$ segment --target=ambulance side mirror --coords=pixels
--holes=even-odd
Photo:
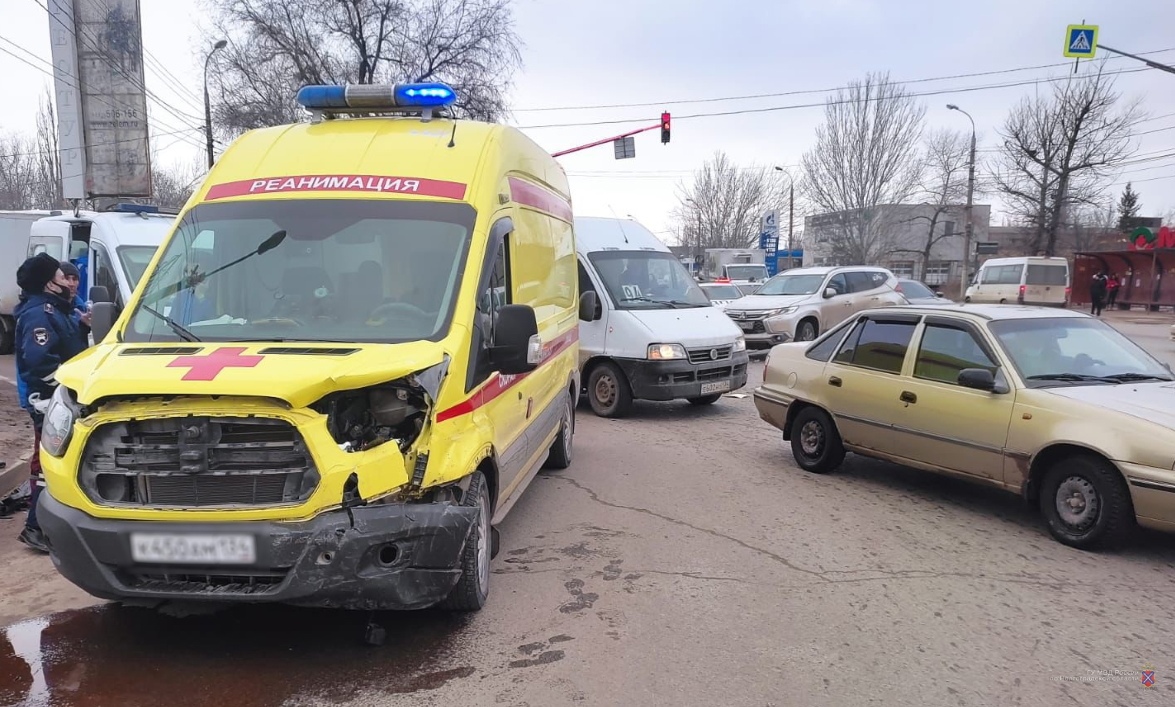
[[[579,302],[579,319],[588,322],[598,320],[602,318],[602,307],[598,297],[595,291],[586,291],[581,294]]]
[[[507,375],[527,373],[537,367],[536,356],[530,355],[532,340],[538,339],[538,329],[535,311],[529,305],[511,304],[501,306],[496,313],[496,321],[494,327],[494,341],[490,351],[492,367],[500,373]]]
[[[91,333],[95,343],[100,343],[112,329],[118,314],[115,303],[107,302],[99,302],[95,301],[91,310]]]

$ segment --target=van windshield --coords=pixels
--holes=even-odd
[[[658,309],[704,307],[712,306],[710,301],[678,259],[670,253],[655,251],[599,251],[588,254],[589,259],[603,281],[609,294],[619,309]]]
[[[121,246],[116,249],[131,291],[135,288],[145,271],[157,249],[155,246]]]
[[[173,341],[183,336],[162,318],[167,317],[201,341],[332,341],[389,343],[442,338],[449,327],[476,214],[468,204],[452,203],[315,199],[311,200],[272,200],[200,205],[187,213],[175,230],[130,317],[124,336],[125,341]]]
[[[726,274],[730,279],[735,280],[765,279],[767,276],[766,266],[761,264],[731,264],[726,266]]]

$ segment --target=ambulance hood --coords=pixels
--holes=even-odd
[[[165,344],[104,344],[85,351],[59,368],[56,379],[75,392],[80,403],[89,404],[102,398],[185,395],[204,396],[242,396],[280,399],[295,408],[305,407],[331,392],[361,388],[421,373],[418,383],[435,398],[444,366],[430,371],[447,360],[446,352],[439,343],[420,341],[400,344],[360,344],[307,342],[259,343],[209,342]]]

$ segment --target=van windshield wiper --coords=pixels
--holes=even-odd
[[[201,340],[191,332],[168,316],[161,313],[146,305],[142,305],[141,308],[166,323],[179,337],[189,342],[200,342]]]

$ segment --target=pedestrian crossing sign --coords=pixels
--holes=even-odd
[[[1097,46],[1098,25],[1068,25],[1066,33],[1066,41],[1064,53],[1064,57],[1093,59],[1095,55]]]

